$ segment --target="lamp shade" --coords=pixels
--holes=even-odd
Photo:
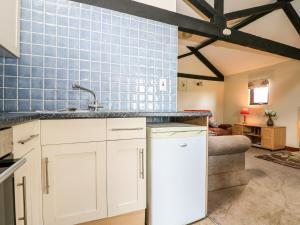
[[[249,109],[250,108],[244,107],[243,107],[240,112],[241,115],[246,115],[250,114]]]

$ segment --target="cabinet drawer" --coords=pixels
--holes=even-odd
[[[45,120],[41,121],[41,139],[42,145],[61,144],[76,143],[93,142],[104,141],[106,138],[106,119],[72,119],[70,120]]]
[[[14,126],[13,127],[13,150],[14,156],[15,158],[19,158],[23,156],[35,148],[37,148],[40,144],[40,121],[34,121]]]
[[[107,119],[107,140],[120,140],[125,139],[142,138],[146,138],[146,119],[144,118],[113,118],[111,119]]]

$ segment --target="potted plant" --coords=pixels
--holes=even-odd
[[[275,111],[271,110],[265,110],[265,116],[269,117],[268,118],[267,123],[268,126],[274,126],[274,124],[273,117],[274,119],[277,115],[277,113]]]

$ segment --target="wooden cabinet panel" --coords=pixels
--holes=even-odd
[[[274,138],[274,129],[270,128],[262,128],[261,135],[262,135],[261,142],[262,147],[271,149],[273,148]]]
[[[244,126],[236,124],[233,126],[233,131],[232,129],[233,135],[243,135],[243,130]]]
[[[86,143],[68,144],[53,146],[46,146],[42,148],[42,153],[46,163],[44,165],[44,183],[45,185],[43,199],[44,225],[71,225],[103,218],[107,217],[106,181],[106,145],[104,141],[97,143]]]
[[[41,121],[41,139],[42,145],[63,144],[75,143],[105,141],[106,139],[106,119],[73,119],[71,120],[45,120]]]
[[[13,127],[13,153],[15,158],[19,158],[23,156],[29,152],[34,148],[39,148],[40,150],[40,121],[34,121],[22,124]]]
[[[146,138],[146,119],[144,118],[114,118],[110,119],[107,119],[107,140],[124,140],[129,139]]]
[[[109,217],[144,209],[146,208],[146,151],[146,139],[134,139],[132,140],[109,141],[107,144],[107,166],[108,170],[107,173],[108,215]]]

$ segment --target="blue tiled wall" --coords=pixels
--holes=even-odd
[[[177,27],[121,13],[64,0],[22,0],[21,19],[21,55],[20,59],[0,58],[0,111],[21,111],[56,110],[68,107],[86,108],[90,98],[89,94],[72,89],[71,87],[74,82],[95,90],[99,99],[106,109],[119,110],[148,111],[176,111],[177,56]],[[159,92],[159,78],[167,78],[167,92]]]

